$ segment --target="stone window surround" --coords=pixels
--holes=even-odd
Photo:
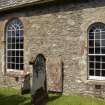
[[[17,18],[12,18],[14,19],[9,20],[7,24],[6,25],[6,31],[5,29],[6,33],[6,67],[7,71],[13,71],[19,69],[19,70],[22,69],[23,68],[23,64],[22,63],[22,68],[21,67],[20,56],[21,56],[24,54],[20,55],[21,53],[19,52],[22,52],[23,54],[24,50],[22,46],[22,50],[21,48],[20,44],[21,45],[20,41],[18,42],[19,44],[17,44],[17,42],[16,38],[18,38],[20,40],[20,38],[23,39],[23,25],[21,21]],[[15,36],[16,35],[14,38],[13,34],[14,36],[13,32],[15,32]],[[7,38],[11,39],[12,40],[8,40],[10,41],[8,42]],[[9,46],[9,49],[7,46],[9,45],[8,44],[13,46]],[[14,63],[12,60],[13,58],[15,61]],[[20,33],[16,34],[18,30],[18,32]],[[19,65],[18,62],[18,61],[16,60],[19,60]],[[18,68],[17,69],[17,64],[18,64]],[[24,45],[23,41],[22,44]],[[19,56],[17,56],[18,53]],[[12,43],[10,44],[8,43]],[[9,56],[8,54],[9,52]],[[15,57],[14,55],[15,53]],[[23,56],[22,58],[24,58]],[[14,31],[13,30],[14,28]],[[18,35],[20,36],[17,36]],[[20,46],[17,46],[18,45]]]
[[[81,27],[82,34],[81,32],[82,37],[81,42],[82,43],[81,54],[82,55],[80,61],[79,66],[80,64],[81,74],[80,72],[81,76],[80,79],[82,83],[87,84],[93,84],[97,85],[95,84],[102,85],[104,82],[105,84],[105,80],[101,80],[91,79],[88,78],[89,74],[88,69],[88,34],[89,26],[90,26],[95,23],[104,23],[105,25],[105,20],[100,18],[101,17],[95,18],[95,21],[94,18],[90,17],[89,21],[88,19],[84,21],[86,22],[83,22],[83,25],[82,23],[80,27]]]
[[[24,27],[24,28],[24,32],[26,29],[27,31],[27,26],[24,24],[27,24],[28,20],[27,22],[27,19],[25,19],[22,17],[16,17],[16,15],[15,14],[11,15],[11,17],[7,19],[4,19],[6,20],[1,23],[2,27],[1,28],[3,37],[2,35],[2,44],[3,42],[2,47],[4,48],[2,53],[3,57],[2,55],[2,61],[5,61],[3,62],[2,63],[2,72],[4,76],[17,77],[23,77],[28,74],[26,73],[29,73],[29,70],[27,70],[27,67],[29,67],[29,65],[25,65],[29,63],[27,62],[25,62],[24,65],[24,70],[20,70],[22,71],[18,70],[20,71],[16,70],[11,70],[13,71],[9,70],[11,71],[7,70],[6,71],[6,66],[5,53],[6,53],[5,50],[5,45],[6,43],[5,34],[6,36],[5,32],[5,28],[8,22],[8,20],[10,20],[14,18],[17,18],[22,21],[23,25],[24,26],[26,26],[26,27]],[[24,49],[26,52],[26,46],[25,48],[26,44],[24,41]],[[27,53],[24,53],[24,57],[26,54]],[[26,32],[23,33],[26,34]],[[24,59],[26,59],[25,56]]]
[[[100,70],[97,71],[101,71],[99,73],[101,73],[100,76],[98,76],[99,74],[96,74],[97,72],[96,73],[97,69],[96,69],[96,61],[93,62],[94,63],[92,66],[95,65],[94,67],[94,72],[95,73],[93,77],[92,73],[90,72],[91,70],[90,70],[90,66],[89,65],[92,63],[90,61],[89,59],[94,57],[94,59],[96,59],[96,55],[97,55],[97,57],[99,58],[99,57],[102,57],[100,58],[102,60],[103,57],[105,58],[104,56],[104,54],[101,54],[102,52],[101,50],[103,50],[103,49],[100,49],[100,54],[97,54],[96,50],[97,51],[97,48],[95,48],[96,47],[96,42],[98,40],[94,39],[94,40],[92,40],[92,41],[94,41],[95,44],[94,47],[95,49],[94,49],[94,54],[91,54],[92,52],[90,52],[91,50],[89,50],[88,55],[89,58],[88,58],[88,72],[89,72],[89,75],[88,76],[89,79],[93,79],[93,80],[105,80],[105,77],[103,76],[104,74],[102,74],[103,72],[102,71],[104,70],[102,68],[103,68],[103,65],[102,64],[103,64],[103,61],[101,61],[102,63],[100,63],[100,66],[101,68],[99,68]],[[89,45],[88,45],[88,50],[91,47],[89,43],[90,43],[91,39],[90,39],[91,37],[89,35],[91,35],[90,31],[94,27],[94,28],[97,28],[95,30],[100,31],[101,32],[100,34],[101,36],[100,37],[102,37],[102,35],[105,35],[101,33],[105,33],[103,31],[101,32],[101,31],[104,28],[104,24],[103,23],[100,23],[98,22],[98,23],[95,23],[91,25],[90,29],[88,30],[88,36],[90,37],[88,38],[88,43]],[[103,39],[101,40],[99,39],[100,40],[100,44],[102,45],[102,41]],[[94,34],[94,38],[96,37],[96,35],[95,34],[96,32]],[[102,28],[101,30],[100,28]],[[99,38],[99,36],[97,36]],[[102,48],[102,47],[99,47]],[[90,73],[91,73],[91,76]],[[100,55],[98,56],[98,55]],[[94,56],[92,57],[92,56]],[[92,34],[93,35],[93,34]],[[102,34],[102,35],[101,34]],[[99,51],[98,51],[99,52]],[[95,53],[96,53],[96,54]],[[94,54],[95,54],[95,55]],[[101,54],[101,55],[100,54]],[[101,69],[102,69],[102,70]],[[101,76],[102,75],[102,76]]]

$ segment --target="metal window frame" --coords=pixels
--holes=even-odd
[[[105,69],[102,69],[102,63],[105,63],[105,62],[102,61],[102,57],[105,56],[105,54],[102,54],[101,49],[103,48],[101,47],[105,47],[105,46],[103,46],[102,45],[102,40],[104,40],[105,42],[105,39],[102,39],[102,33],[103,31],[105,34],[105,25],[102,23],[96,23],[92,25],[88,32],[88,63],[87,61],[88,65],[88,79],[93,80],[105,80],[105,76],[102,76],[102,70],[105,70]],[[94,57],[94,61],[89,61],[89,57],[91,56],[95,57],[96,56],[100,56],[100,63],[99,61],[100,65],[100,68],[97,70],[100,70],[100,76],[96,76],[95,71],[96,73],[97,68],[96,70],[96,65],[95,64],[97,63],[95,58]],[[95,45],[96,40],[99,40],[100,42],[100,47],[99,45],[100,50],[100,54],[96,54],[95,50],[97,50],[94,48],[97,48]],[[91,48],[89,45],[89,41],[91,41],[89,40],[94,41],[94,46],[92,47],[94,50],[94,54],[90,54],[89,49],[90,48]],[[94,63],[94,69],[93,67],[94,71],[94,75],[92,77],[89,73],[90,69],[91,70],[89,66],[90,63]],[[100,32],[101,33],[98,32],[100,35],[100,39],[96,39],[95,36],[97,32],[96,32],[97,28]],[[90,39],[89,37],[91,33],[95,34],[94,35],[94,39]],[[90,31],[93,27],[93,32],[91,32]],[[103,30],[104,28],[104,31]]]
[[[15,71],[16,70],[17,71],[24,70],[24,36],[22,34],[21,36],[21,31],[24,31],[23,28],[22,22],[18,19],[14,19],[12,20],[7,24],[6,31],[6,70],[9,71]],[[19,46],[19,49],[16,49],[16,38],[23,38],[23,42],[21,43],[18,42]],[[11,67],[9,68],[8,69],[8,65],[10,62],[8,62],[8,58],[11,57],[11,58],[15,57],[15,62],[11,62],[11,66],[10,64]],[[15,56],[11,56],[8,55],[8,51],[15,51]],[[16,51],[20,51],[18,52],[23,51],[23,56],[18,55],[20,56],[18,56],[16,55]],[[8,44],[13,44],[15,44],[15,49],[12,48],[12,45],[10,50],[9,48],[8,50]],[[8,38],[11,37],[11,40],[13,37],[15,40],[14,42],[15,42],[15,43],[13,43],[12,42],[12,40],[9,42],[11,43],[8,43]],[[20,59],[20,57],[22,57],[23,58],[23,62],[21,64]],[[16,62],[16,57],[18,57],[19,59],[19,63]],[[19,36],[16,36],[16,31],[19,31]],[[20,49],[20,44],[23,44],[23,49]],[[8,32],[11,32],[10,37],[9,35],[8,37]],[[19,69],[16,68],[17,64],[19,65]],[[21,65],[23,65],[23,69],[21,69]],[[15,34],[15,35],[12,34],[13,30]],[[12,65],[15,64],[15,67],[12,67]],[[10,54],[12,55],[12,53]]]

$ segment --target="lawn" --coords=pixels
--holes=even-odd
[[[86,96],[62,96],[58,94],[49,94],[49,99],[47,103],[45,104],[48,105],[105,105],[105,100],[94,98]],[[26,95],[21,95],[19,91],[15,89],[7,88],[0,88],[0,105],[31,105],[31,98],[30,94]]]
[[[30,102],[31,98],[29,94],[27,95],[22,96],[19,91],[19,90],[8,88],[0,88],[0,105],[31,105],[31,100]]]

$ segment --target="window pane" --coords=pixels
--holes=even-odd
[[[103,26],[101,30],[102,33],[105,33],[105,26]]]
[[[105,32],[103,32],[105,31],[101,32],[101,35],[102,39],[105,39]]]
[[[19,36],[19,30],[16,30],[16,36]]]
[[[15,49],[15,44],[10,44],[12,45],[12,49]]]
[[[11,31],[6,32],[8,33],[8,37],[10,37],[12,33]]]
[[[23,51],[20,51],[20,56],[24,57],[23,56]]]
[[[105,35],[103,35],[102,34],[101,39],[105,39]]]
[[[20,37],[19,39],[20,43],[23,43],[23,37]]]
[[[105,63],[102,63],[102,69],[105,69]]]
[[[94,56],[89,56],[89,61],[94,61]]]
[[[94,48],[89,48],[89,53],[92,54],[94,53]]]
[[[20,57],[20,63],[23,63],[23,57]]]
[[[20,49],[23,49],[23,44],[20,44]]]
[[[105,62],[105,56],[102,56],[102,62]]]
[[[90,40],[89,42],[89,46],[92,47],[94,46],[94,40]]]
[[[12,49],[12,44],[8,44],[8,49]]]
[[[105,54],[105,47],[103,47],[101,48],[102,54]]]
[[[95,35],[95,39],[100,39],[100,32],[96,32]]]
[[[100,61],[101,59],[101,57],[99,56],[95,56],[95,60],[97,61]]]
[[[10,37],[8,37],[8,43],[11,43],[12,42],[12,38]]]
[[[89,73],[89,75],[94,76],[94,70],[90,70]]]
[[[11,25],[8,25],[7,30],[8,31],[12,31]]]
[[[16,64],[16,69],[19,70],[19,64]]]
[[[94,34],[95,33],[91,32],[89,34],[89,39],[94,39]]]
[[[12,56],[15,56],[15,51],[12,51]]]
[[[19,44],[16,44],[16,49],[19,49]]]
[[[15,64],[12,64],[12,69],[15,69]]]
[[[13,69],[11,67],[11,63],[8,63],[7,66],[8,69]]]
[[[12,51],[7,51],[7,56],[12,56]]]
[[[13,38],[12,36],[12,43],[15,43],[15,37]]]
[[[12,37],[16,36],[15,35],[15,31],[12,31]]]
[[[100,76],[100,70],[96,70],[95,73],[96,76]]]
[[[94,34],[94,29],[92,27],[89,32],[89,34],[92,33]]]
[[[20,30],[20,36],[22,37],[24,32],[22,31],[24,30]]]
[[[100,40],[95,40],[95,44],[96,48],[98,46],[100,46]]]
[[[102,76],[105,76],[105,70],[102,70]]]
[[[12,57],[12,63],[15,63],[15,57]]]
[[[89,35],[89,39],[94,39],[94,35]]]
[[[95,52],[96,54],[100,54],[100,48],[95,48]]]
[[[102,46],[105,46],[105,40],[102,40]]]
[[[22,64],[20,64],[20,69],[23,70],[24,69],[24,65]]]
[[[100,63],[96,63],[96,69],[100,69]]]
[[[19,63],[19,57],[16,57],[16,63]]]
[[[97,26],[97,27],[94,31],[96,35],[97,33],[100,34],[100,28],[99,30],[100,26]]]
[[[19,38],[16,38],[16,43],[19,43]]]
[[[7,60],[7,62],[12,62],[12,58],[10,57],[8,57]]]
[[[16,51],[16,56],[19,56],[19,51]]]
[[[89,63],[89,68],[94,68],[94,63]]]

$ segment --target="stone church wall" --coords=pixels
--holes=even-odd
[[[63,65],[63,93],[67,95],[67,94],[71,94],[76,93],[93,95],[105,97],[104,92],[105,94],[105,87],[104,85],[105,81],[88,80],[87,59],[87,30],[90,25],[95,22],[101,22],[105,23],[105,2],[92,2],[88,3],[84,3],[73,5],[75,4],[57,5],[47,6],[36,8],[32,8],[24,10],[13,12],[6,14],[5,15],[0,17],[0,36],[1,34],[0,41],[0,64],[1,70],[0,77],[5,78],[2,74],[4,75],[9,74],[5,72],[5,64],[4,60],[5,56],[5,49],[4,51],[5,45],[5,31],[4,31],[7,21],[12,18],[17,17],[23,22],[24,28],[24,52],[25,70],[23,74],[27,72],[33,73],[32,72],[32,67],[33,66],[29,65],[29,61],[34,58],[40,53],[44,55],[46,59],[48,59],[53,58],[54,60],[58,57],[62,59]],[[4,83],[1,78],[0,82],[0,84]],[[10,79],[10,83],[15,84]],[[96,87],[101,87],[99,88]]]

